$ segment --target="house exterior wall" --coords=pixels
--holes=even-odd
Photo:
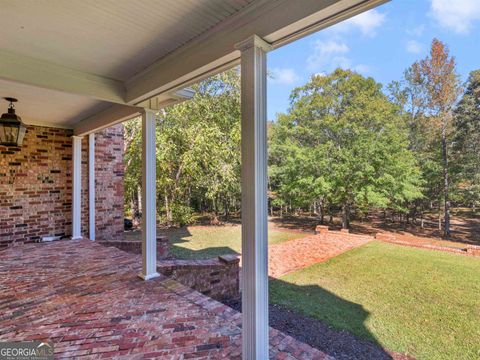
[[[96,239],[101,240],[119,240],[123,239],[124,224],[124,128],[122,124],[118,124],[103,130],[95,134],[95,172],[96,194],[95,198],[96,210]],[[88,192],[85,200],[88,204]],[[89,173],[85,170],[85,174]]]
[[[35,126],[29,125],[22,148],[0,146],[0,248],[16,242],[36,242],[44,236],[55,235],[63,237],[71,237],[72,155],[72,130]],[[104,130],[96,135],[97,146],[96,150],[97,194],[96,198],[97,220],[97,238],[114,236],[119,237],[123,231],[123,125],[117,126]],[[82,234],[88,238],[88,154],[87,139],[83,140],[82,148]]]

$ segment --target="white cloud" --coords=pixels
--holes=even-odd
[[[406,29],[406,32],[408,35],[415,36],[419,37],[420,36],[424,33],[425,29],[425,25],[423,24],[420,25],[413,28]]]
[[[332,27],[332,31],[343,32],[347,32],[359,29],[363,35],[372,37],[376,35],[377,28],[381,26],[385,21],[386,17],[384,13],[382,13],[375,9],[365,12],[360,14],[354,17],[340,23]]]
[[[269,70],[271,76],[269,79],[272,83],[277,84],[291,85],[299,81],[300,79],[298,75],[296,73],[294,69],[290,68],[273,68]]]
[[[370,68],[366,65],[360,64],[354,65],[350,57],[346,56],[350,50],[345,43],[332,40],[325,41],[317,40],[313,46],[313,53],[307,59],[307,68],[311,71],[322,73],[330,72],[337,68],[350,69],[362,73],[366,73],[370,71]]]
[[[357,72],[362,74],[366,74],[371,72],[371,70],[370,66],[363,64],[354,65],[352,69]]]
[[[422,45],[418,42],[415,40],[409,40],[406,45],[406,50],[410,53],[414,54],[418,54],[421,53],[422,49]]]
[[[431,0],[430,15],[443,27],[454,31],[457,33],[464,34],[470,31],[475,21],[480,20],[480,0]]]
[[[313,46],[313,53],[307,59],[307,65],[310,70],[321,70],[323,71],[322,67],[324,67],[330,63],[336,58],[335,62],[341,62],[342,56],[339,55],[348,53],[350,49],[348,47],[345,43],[332,40],[327,41],[317,40]]]

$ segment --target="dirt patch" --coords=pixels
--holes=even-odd
[[[424,219],[424,227],[421,226],[420,221],[407,223],[393,222],[388,219],[384,220],[381,214],[373,213],[362,220],[352,220],[350,231],[356,234],[374,235],[379,232],[392,232],[396,234],[435,239],[443,243],[435,244],[441,246],[446,246],[465,247],[464,244],[476,245],[480,245],[480,215],[473,213],[467,209],[457,209],[452,210],[451,227],[452,233],[450,239],[446,240],[442,238],[443,234],[442,230],[438,229],[438,219],[435,214],[426,215]],[[270,220],[276,227],[290,229],[300,229],[306,232],[312,232],[318,224],[318,217],[307,215],[309,214],[300,214],[296,216],[271,217]],[[340,230],[340,219],[333,217],[333,221],[327,224],[333,230]]]

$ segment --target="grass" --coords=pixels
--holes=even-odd
[[[182,228],[173,230],[169,230],[167,234],[172,244],[171,251],[174,256],[181,259],[204,259],[226,254],[233,254],[241,252],[241,226],[226,225],[228,226],[195,226]],[[286,231],[284,230],[275,230],[269,229],[269,244],[274,244],[305,236],[305,234]]]
[[[375,342],[388,349],[412,355],[419,359],[480,359],[480,259],[434,251],[415,249],[377,242],[373,242],[324,262],[291,273],[270,282],[270,301],[287,307],[311,317],[317,318],[338,329],[344,329],[357,336]]]

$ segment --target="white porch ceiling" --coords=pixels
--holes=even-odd
[[[246,6],[254,0],[76,0],[51,0],[19,1],[1,0],[0,49],[17,54],[47,61],[69,68],[118,80],[124,81],[157,60],[199,35]]]
[[[388,0],[101,0],[0,0],[1,17],[0,36],[0,97],[13,96],[19,98],[18,113],[27,123],[69,127],[82,130],[82,135],[106,125],[120,113],[127,116],[129,106],[165,106],[183,100],[179,90],[211,74],[238,63],[239,52],[235,50],[235,44],[255,34],[277,47],[373,7]],[[7,108],[5,102],[0,108],[1,113]]]
[[[34,87],[0,79],[0,97],[5,97],[9,96],[19,99],[19,102],[15,104],[16,112],[26,124],[33,125],[39,125],[55,127],[63,127],[70,128],[79,120],[91,116],[97,112],[102,110],[109,106],[109,103],[104,102],[87,97]],[[6,112],[8,104],[5,100],[0,100],[0,113]]]

